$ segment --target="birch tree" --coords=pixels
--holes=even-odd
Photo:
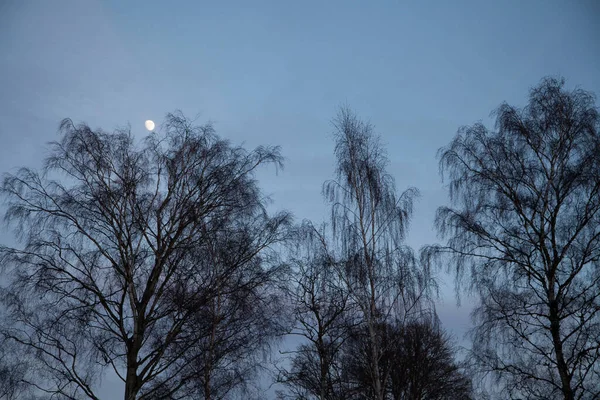
[[[195,351],[206,336],[193,328],[197,316],[223,294],[243,290],[250,281],[267,279],[272,266],[267,256],[272,245],[282,240],[291,217],[286,213],[270,215],[265,211],[264,198],[253,175],[258,167],[270,164],[280,165],[282,160],[277,147],[261,147],[248,151],[219,138],[210,125],[196,126],[179,114],[169,114],[166,120],[164,134],[152,133],[139,143],[127,129],[108,133],[65,119],[60,126],[62,138],[53,144],[42,171],[23,168],[3,181],[2,192],[8,204],[6,219],[16,231],[21,247],[0,247],[1,262],[11,282],[2,292],[2,301],[8,312],[1,333],[13,342],[32,349],[44,379],[35,383],[39,390],[68,399],[84,398],[97,399],[96,383],[103,370],[109,368],[125,383],[124,399],[170,398],[187,389],[193,373],[181,359],[206,356]],[[229,260],[222,262],[213,256],[211,244],[223,236],[230,236]]]
[[[503,397],[537,399],[562,398],[566,400],[599,398],[600,394],[600,150],[599,117],[594,95],[581,89],[567,90],[563,79],[547,78],[531,90],[527,107],[519,108],[505,104],[496,109],[496,130],[490,130],[480,123],[462,128],[452,142],[440,151],[440,166],[449,183],[452,206],[439,208],[437,215],[438,231],[448,239],[447,244],[432,249],[451,258],[445,258],[459,273],[469,278],[471,287],[479,294],[480,304],[475,313],[473,359],[484,372],[493,373],[504,390]]]

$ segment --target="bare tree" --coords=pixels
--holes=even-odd
[[[430,281],[427,271],[419,269],[411,249],[404,244],[414,200],[418,190],[412,188],[397,196],[394,180],[387,172],[388,159],[378,137],[374,134],[372,125],[361,121],[349,110],[343,107],[334,122],[336,143],[335,152],[337,160],[336,179],[325,183],[324,195],[332,204],[332,217],[333,239],[344,262],[338,270],[338,276],[368,333],[370,376],[374,399],[380,400],[384,399],[387,376],[382,376],[379,368],[380,360],[384,353],[382,342],[377,326],[391,318],[403,320],[415,317],[424,303]]]
[[[288,353],[292,355],[289,368],[281,369],[277,380],[289,388],[293,399],[309,399],[332,400],[345,398],[341,375],[340,355],[344,344],[350,333],[353,324],[348,293],[338,279],[335,264],[340,262],[329,248],[325,225],[319,230],[307,222],[299,231],[299,236],[292,260],[294,280],[289,295],[294,315],[294,322],[290,334],[299,337],[302,341],[298,348]]]
[[[278,148],[260,147],[250,152],[218,138],[210,126],[194,126],[180,115],[167,115],[166,135],[150,134],[140,147],[127,130],[109,134],[64,120],[61,126],[62,140],[54,144],[41,173],[25,168],[3,180],[2,191],[8,201],[7,221],[13,223],[23,248],[1,247],[2,264],[12,281],[1,295],[9,314],[2,333],[14,342],[35,350],[37,364],[46,374],[42,383],[36,383],[39,389],[70,399],[84,397],[96,399],[94,385],[104,367],[112,368],[125,384],[124,399],[169,398],[188,388],[194,372],[182,359],[194,353],[207,337],[195,330],[198,314],[213,306],[223,294],[260,286],[272,267],[267,256],[272,245],[280,241],[290,220],[289,214],[267,215],[253,172],[262,164],[281,164]],[[211,253],[215,242],[229,234],[229,260],[217,260]]]
[[[479,293],[480,305],[473,316],[476,326],[474,333],[473,356],[478,366],[494,374],[504,385],[503,397],[536,399],[563,398],[567,400],[599,398],[600,394],[600,155],[599,117],[593,94],[579,89],[568,92],[561,79],[547,78],[530,91],[529,104],[522,110],[503,103],[496,111],[496,131],[490,131],[481,123],[462,128],[449,146],[440,150],[440,165],[443,175],[449,177],[450,196],[456,208],[443,207],[438,210],[436,222],[440,233],[449,239],[446,246],[429,249],[451,255],[452,264],[459,274],[467,270],[472,287]]]
[[[281,267],[264,269],[265,259],[255,254],[258,249],[255,242],[272,241],[273,238],[262,238],[263,234],[271,235],[275,231],[265,230],[261,221],[250,221],[248,225],[235,216],[230,222],[238,229],[230,227],[208,243],[208,265],[213,269],[217,268],[233,270],[226,281],[218,287],[212,299],[192,316],[189,335],[198,335],[201,339],[196,342],[192,351],[187,351],[179,362],[186,366],[191,378],[187,388],[194,398],[213,399],[233,398],[234,392],[246,399],[255,387],[251,383],[257,379],[270,344],[284,333],[288,326],[281,320],[284,313],[282,294],[278,287],[282,278],[288,275],[277,260],[277,254],[270,254],[269,264]]]
[[[350,109],[342,108],[334,122],[336,137],[335,153],[337,160],[336,179],[324,184],[323,194],[331,204],[331,230],[322,229],[318,232],[310,225],[304,256],[298,260],[298,282],[293,297],[298,325],[294,332],[308,340],[299,346],[291,363],[291,369],[284,371],[284,379],[293,390],[294,399],[348,399],[362,393],[369,393],[369,398],[384,399],[389,381],[389,371],[380,369],[387,345],[378,327],[390,320],[409,320],[418,316],[426,303],[430,281],[427,271],[420,271],[411,249],[403,245],[416,191],[411,189],[397,197],[393,178],[386,171],[388,161],[382,146],[371,125],[360,121]],[[367,332],[366,351],[360,356],[366,364],[367,379],[352,379],[342,365],[349,349],[345,344],[352,332]],[[369,385],[369,390],[364,390],[364,384]]]
[[[0,400],[23,400],[33,398],[31,391],[31,387],[27,383],[31,376],[34,369],[28,362],[24,355],[15,350],[12,344],[3,339],[0,343]]]

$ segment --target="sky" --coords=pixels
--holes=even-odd
[[[435,152],[451,140],[460,126],[480,121],[491,125],[490,112],[504,101],[519,106],[526,104],[528,89],[546,75],[562,75],[570,88],[579,87],[600,94],[600,2],[592,0],[556,1],[294,1],[198,1],[0,0],[0,173],[13,172],[20,166],[39,166],[48,149],[47,142],[57,139],[58,123],[65,117],[109,131],[129,124],[136,138],[145,136],[144,121],[151,118],[159,126],[167,112],[180,110],[200,123],[213,122],[218,135],[251,148],[259,144],[280,145],[287,162],[284,171],[264,170],[260,175],[261,186],[273,198],[273,208],[292,210],[297,220],[310,219],[318,223],[328,215],[321,193],[322,182],[333,177],[334,161],[331,121],[340,105],[348,105],[364,119],[372,122],[386,144],[390,162],[389,170],[400,190],[416,186],[421,192],[407,242],[416,248],[438,241],[432,224],[436,208],[447,203],[447,192],[439,175]],[[457,307],[452,278],[440,271],[441,295],[436,305],[443,325],[461,344],[469,325],[470,298],[463,296],[461,307]],[[100,392],[108,398],[118,392],[118,385],[108,377]],[[0,243],[11,243],[11,236],[3,225],[0,229]]]

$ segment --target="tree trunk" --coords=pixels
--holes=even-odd
[[[127,347],[127,367],[125,385],[125,393],[124,400],[135,400],[141,387],[140,377],[138,375],[138,357],[143,341],[143,319],[137,314],[137,318],[135,318],[133,335],[130,343]]]
[[[372,321],[369,321],[369,329],[371,344],[371,374],[373,381],[373,389],[375,393],[375,400],[383,400],[383,392],[382,385],[379,368],[379,352],[380,350],[378,337],[374,327]]]
[[[125,385],[125,389],[124,400],[135,400],[139,389],[139,386],[137,372],[137,350],[134,355],[128,355],[127,360],[127,367]]]
[[[206,400],[210,400],[211,398],[211,392],[210,381],[210,377],[208,377],[204,384],[204,397]]]
[[[327,364],[328,362],[326,358],[327,356],[324,346],[323,340],[321,336],[319,338],[320,367],[320,395],[319,400],[325,400],[327,393],[327,379],[328,371]]]
[[[565,400],[573,400],[575,399],[573,391],[571,387],[571,377],[569,374],[567,365],[565,361],[561,339],[560,334],[560,319],[558,313],[558,302],[554,299],[550,299],[550,329],[553,341],[554,348],[556,356],[557,366],[561,381],[562,390]],[[552,292],[550,297],[554,297]]]

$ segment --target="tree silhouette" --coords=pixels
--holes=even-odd
[[[349,109],[343,107],[334,121],[335,135],[336,179],[324,183],[323,190],[324,195],[331,205],[332,247],[338,255],[339,262],[334,263],[339,283],[347,295],[353,314],[351,319],[364,326],[369,336],[369,354],[365,356],[370,366],[369,373],[374,399],[384,399],[387,377],[380,374],[379,365],[385,351],[377,326],[389,320],[409,320],[416,317],[426,303],[430,281],[428,272],[419,268],[411,249],[404,244],[414,199],[417,195],[416,189],[410,189],[397,196],[394,179],[387,172],[388,159],[379,138],[373,131],[373,126],[362,121]]]
[[[505,397],[538,398],[591,399],[600,396],[600,158],[599,118],[593,95],[580,89],[567,91],[561,79],[547,78],[530,91],[529,104],[522,110],[503,103],[496,111],[496,131],[490,131],[480,123],[462,128],[449,146],[440,150],[440,166],[444,176],[449,177],[450,195],[455,208],[443,207],[438,210],[436,222],[440,233],[449,239],[446,245],[430,248],[429,253],[448,253],[459,275],[467,270],[472,287],[479,293],[480,304],[475,313],[473,359],[483,371],[493,372],[503,385]]]
[[[390,379],[389,369],[382,369],[384,359],[392,343],[384,340],[384,331],[378,328],[394,321],[400,325],[420,317],[429,304],[429,289],[432,282],[427,269],[421,269],[411,249],[404,244],[414,199],[417,195],[416,189],[410,189],[397,196],[394,180],[387,172],[388,160],[385,151],[371,125],[362,121],[348,108],[341,108],[334,122],[335,135],[336,179],[324,183],[323,194],[331,206],[331,222],[317,230],[309,222],[305,227],[302,257],[296,259],[297,286],[292,296],[297,322],[294,332],[307,340],[296,349],[289,369],[284,371],[282,380],[292,388],[292,399],[348,399],[360,396],[381,400],[388,398]],[[351,375],[345,365],[352,355],[358,354],[346,341],[358,332],[361,332],[361,376]]]
[[[379,370],[381,374],[389,377],[385,390],[385,398],[396,400],[472,400],[471,380],[465,375],[465,370],[454,361],[455,351],[448,337],[435,321],[424,319],[420,321],[412,321],[404,325],[388,323],[377,326],[386,353],[380,358]],[[372,398],[374,393],[370,380],[370,368],[367,355],[371,352],[368,332],[364,330],[356,330],[349,340],[343,363],[345,376],[357,383],[354,393],[347,397],[354,399]]]
[[[8,270],[11,282],[1,295],[8,314],[2,332],[7,339],[33,349],[37,365],[46,373],[37,385],[40,390],[66,398],[86,397],[96,399],[94,384],[104,367],[111,368],[125,383],[124,399],[168,398],[188,389],[197,371],[189,366],[205,356],[206,331],[197,329],[198,319],[227,302],[222,311],[238,315],[243,307],[252,307],[255,316],[263,303],[254,303],[258,296],[264,300],[265,286],[276,269],[269,256],[271,246],[284,239],[290,216],[284,212],[270,217],[265,210],[263,197],[254,178],[254,171],[263,164],[282,164],[278,148],[259,147],[249,152],[217,137],[211,126],[195,126],[179,114],[169,114],[166,121],[166,135],[150,134],[139,146],[127,130],[109,134],[64,120],[61,125],[62,139],[53,145],[42,172],[25,168],[3,180],[2,191],[8,202],[6,219],[12,223],[23,245],[19,248],[5,247],[0,248],[2,266]],[[213,311],[207,318],[217,318],[218,341],[239,340],[238,335],[228,336],[229,323],[239,324],[237,317]],[[231,349],[226,355],[240,354]],[[218,364],[223,358],[210,361]]]
[[[279,371],[278,381],[285,384],[291,392],[290,398],[314,398],[322,400],[333,400],[345,398],[345,389],[341,374],[341,354],[354,322],[348,293],[340,282],[336,272],[336,264],[340,262],[329,248],[325,224],[318,231],[312,224],[307,222],[300,229],[296,248],[293,253],[292,261],[294,280],[289,292],[294,316],[293,324],[290,334],[301,338],[302,342],[291,354],[290,367]]]

